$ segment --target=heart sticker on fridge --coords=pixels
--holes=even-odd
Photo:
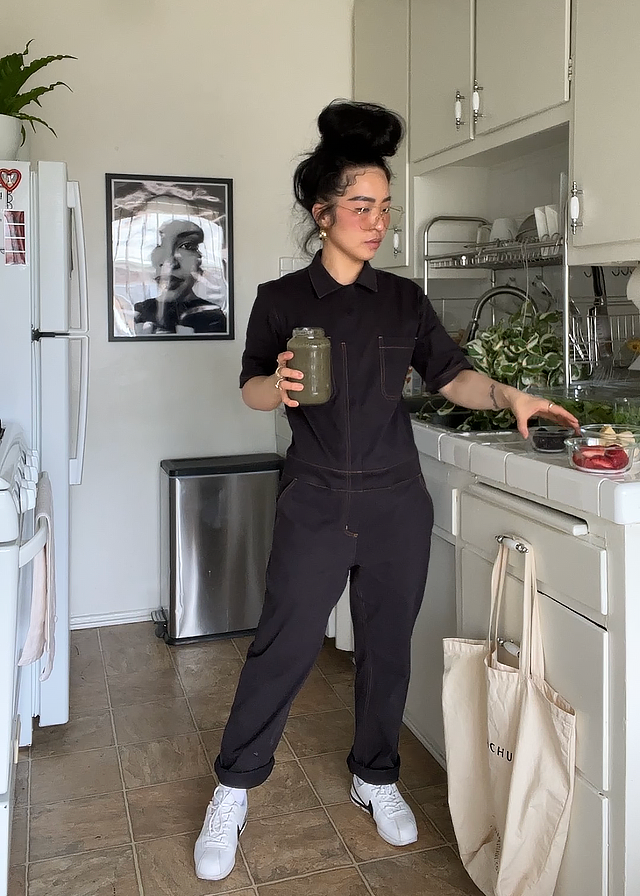
[[[0,187],[4,188],[9,193],[13,192],[19,185],[22,176],[20,171],[16,169],[12,169],[0,168]]]

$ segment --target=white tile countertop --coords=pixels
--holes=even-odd
[[[516,432],[476,432],[466,434],[444,429],[414,419],[412,423],[416,444],[420,452],[459,469],[470,472],[486,480],[506,485],[535,496],[623,525],[640,522],[640,466],[636,465],[630,472],[613,477],[604,477],[571,469],[566,454],[539,454]]]

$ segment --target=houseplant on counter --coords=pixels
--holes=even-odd
[[[35,132],[35,123],[42,124],[55,134],[54,129],[41,118],[23,111],[31,102],[41,107],[40,98],[57,87],[64,86],[70,89],[64,81],[58,81],[46,86],[36,87],[20,92],[28,80],[41,69],[53,62],[64,59],[75,59],[76,57],[65,55],[52,55],[33,60],[27,64],[24,59],[29,53],[30,40],[22,53],[13,53],[0,58],[0,159],[14,159],[25,138],[24,122],[28,122]]]
[[[563,382],[562,359],[562,341],[557,329],[562,316],[557,312],[547,312],[533,316],[524,309],[485,329],[473,340],[466,345],[467,354],[476,369],[495,380],[520,389],[541,389],[557,386]],[[462,421],[456,428],[463,431],[480,430],[511,429],[516,421],[509,408],[499,411],[479,410],[464,412]],[[417,415],[418,419],[432,419],[433,415],[444,417],[460,410],[453,403],[440,401],[433,405],[429,400]]]

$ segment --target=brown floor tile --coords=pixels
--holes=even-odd
[[[215,781],[211,775],[203,777],[136,789],[127,792],[127,796],[135,841],[152,839],[200,830],[206,809],[212,795]]]
[[[369,896],[369,892],[355,868],[345,868],[334,871],[325,872],[291,880],[259,887],[258,891],[261,896]]]
[[[411,795],[422,808],[427,816],[448,842],[455,842],[455,836],[448,806],[447,784],[437,784],[412,791]]]
[[[28,832],[28,822],[27,809],[15,809],[13,813],[11,838],[10,865],[24,865],[26,861]]]
[[[253,643],[254,639],[254,635],[250,635],[237,638],[233,638],[233,642],[240,655],[241,659],[244,661],[246,657],[249,646]]]
[[[44,804],[84,797],[121,790],[122,786],[115,747],[101,749],[33,760],[31,774],[31,805]]]
[[[196,729],[185,697],[167,699],[160,702],[114,707],[113,714],[118,745],[155,740],[159,738],[174,735],[191,733]]]
[[[108,708],[108,703],[103,662],[97,635],[97,630],[83,630],[71,633],[70,668],[70,709],[72,718],[89,713]]]
[[[107,675],[166,669],[172,666],[170,654],[165,642],[155,636],[154,628],[151,623],[137,623],[128,625],[106,627],[100,629],[100,637],[105,665]]]
[[[210,774],[210,768],[196,732],[191,734],[167,737],[159,740],[119,747],[124,781],[127,788],[132,788],[163,783]]]
[[[352,673],[339,673],[328,676],[329,684],[347,708],[353,711],[355,698],[354,691],[354,678]]]
[[[345,709],[335,711],[301,716],[289,719],[285,731],[289,743],[295,754],[300,758],[314,755],[342,750],[351,748],[353,737],[354,723],[353,716]]]
[[[257,884],[269,883],[280,879],[322,870],[328,870],[352,863],[323,809],[316,809],[282,816],[251,820],[251,816],[243,835],[242,846],[252,875]]]
[[[85,680],[71,679],[70,684],[70,719],[76,719],[94,711],[107,710],[109,705],[105,676],[100,680]]]
[[[411,798],[407,798],[408,802],[415,814],[418,828],[418,842],[404,847],[394,847],[384,841],[377,832],[376,826],[370,815],[350,802],[329,807],[328,811],[338,830],[344,839],[347,846],[357,862],[364,862],[372,859],[395,855],[409,851],[428,849],[444,845],[443,840],[432,825],[427,821]]]
[[[191,659],[177,659],[176,665],[185,690],[188,695],[206,693],[210,694],[235,692],[238,680],[243,663],[237,656],[234,649],[234,657],[208,660],[206,656],[195,656]],[[233,648],[229,641],[229,646]]]
[[[352,773],[347,769],[346,761],[349,751],[344,750],[301,760],[301,764],[317,792],[323,804],[328,805],[349,801],[349,795],[352,778]]]
[[[173,667],[160,670],[110,675],[108,679],[109,690],[112,706],[127,706],[144,703],[160,702],[174,698],[184,697],[184,692]]]
[[[83,715],[74,715],[69,722],[63,725],[48,726],[42,728],[34,727],[32,753],[32,758],[40,758],[79,751],[111,746],[114,742],[111,720],[108,710],[102,710],[95,713],[87,713]]]
[[[100,648],[97,627],[90,629],[80,629],[71,631],[70,636],[71,652],[71,656],[87,656],[92,653],[100,655]]]
[[[251,818],[259,818],[278,814],[282,815],[301,810],[317,808],[320,804],[308,783],[302,770],[294,760],[277,764],[267,781],[259,787],[252,789],[249,795],[249,809]]]
[[[9,870],[7,896],[25,896],[26,890],[26,866],[21,865],[19,866],[12,866]]]
[[[220,727],[212,730],[206,730],[200,732],[206,750],[212,765],[219,754],[224,728]],[[277,763],[288,761],[295,757],[283,737],[280,742],[276,750],[274,757]]]
[[[207,730],[219,728],[224,728],[228,719],[235,694],[236,683],[231,680],[216,693],[191,693],[188,698],[189,704],[199,730]]]
[[[403,782],[410,791],[426,786],[446,783],[446,772],[419,741],[409,732],[401,736],[399,750],[401,762],[400,775]]]
[[[103,851],[99,850],[79,856],[55,858],[29,865],[29,896],[114,896],[140,896],[131,847],[119,847]]]
[[[87,851],[125,845],[129,842],[129,831],[122,792],[81,799],[71,800],[33,808],[31,812],[30,851],[30,862]]]
[[[238,853],[234,871],[222,881],[202,881],[195,876],[193,862],[193,848],[197,837],[196,833],[148,841],[137,845],[138,859],[145,893],[149,896],[214,896],[252,886],[247,872],[242,857]]]
[[[312,671],[293,703],[290,714],[292,716],[339,709],[343,709],[343,703],[335,692],[318,670]]]
[[[15,776],[15,808],[25,807],[27,804],[29,776],[29,762],[17,762]]]
[[[375,896],[435,896],[481,896],[481,892],[475,886],[466,873],[460,861],[449,847],[368,863],[360,866]]]
[[[325,674],[349,672],[353,673],[354,667],[351,653],[346,651],[339,650],[335,648],[333,640],[326,639],[325,644],[316,661],[318,668]]]

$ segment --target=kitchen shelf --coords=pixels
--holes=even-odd
[[[480,269],[495,270],[519,268],[527,266],[535,266],[562,265],[564,245],[562,237],[545,241],[498,241],[482,244],[467,244],[459,251],[436,255],[428,254],[425,259],[431,270],[456,270]]]

